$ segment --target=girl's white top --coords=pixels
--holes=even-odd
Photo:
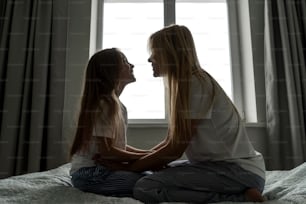
[[[95,162],[92,158],[97,152],[98,154],[98,149],[95,140],[96,137],[105,137],[112,138],[113,136],[112,132],[113,130],[112,126],[111,126],[109,118],[107,117],[107,113],[108,109],[107,105],[101,101],[102,105],[104,111],[99,114],[99,117],[94,126],[93,129],[92,139],[89,150],[86,152],[79,152],[73,155],[71,163],[71,166],[70,175],[77,171],[79,169],[84,167],[88,167],[95,166]],[[125,149],[126,147],[126,143],[127,121],[127,111],[125,106],[121,103],[121,108],[123,117],[121,122],[120,120],[120,122],[121,126],[116,139],[115,138],[114,146],[119,148],[121,149]]]
[[[189,114],[191,119],[199,119],[197,130],[185,152],[186,156],[191,162],[212,161],[224,161],[233,162],[241,166],[242,168],[254,173],[265,179],[265,166],[263,158],[259,152],[255,151],[248,137],[244,123],[230,100],[218,83],[207,75],[204,80],[204,86],[202,86],[198,78],[194,76],[192,78],[190,96],[190,110]],[[211,100],[213,96],[213,84],[215,85],[215,94],[213,102],[211,104]]]

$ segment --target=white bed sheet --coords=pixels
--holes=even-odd
[[[82,192],[75,188],[71,187],[69,174],[70,164],[68,163],[52,170],[16,176],[0,180],[0,203],[20,203],[24,204],[29,203],[33,204],[34,203],[40,204],[47,203],[54,203],[58,204],[63,203],[96,203],[119,204],[141,204],[141,202],[131,198],[123,198],[109,197],[88,193]],[[270,204],[306,204],[306,163],[305,163],[289,171],[267,171],[267,179],[264,194],[269,200],[263,203]],[[229,204],[234,202],[222,202],[223,204],[227,203]],[[243,202],[245,204],[251,202]]]

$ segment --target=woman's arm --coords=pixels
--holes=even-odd
[[[152,148],[150,149],[153,151],[155,151],[165,146],[167,143],[166,139],[164,140]]]
[[[150,153],[153,151],[151,150],[147,150],[139,149],[129,145],[126,145],[126,150],[130,152],[139,153]]]
[[[134,162],[129,166],[129,170],[134,171],[142,171],[156,169],[160,169],[162,168],[170,162],[180,158],[183,154],[188,146],[191,140],[193,135],[196,133],[198,124],[199,124],[199,120],[197,119],[192,119],[191,122],[191,135],[186,135],[188,136],[184,138],[184,141],[172,141],[168,134],[167,138],[158,146],[157,150],[152,153],[142,157]]]
[[[185,150],[187,148],[182,146],[184,145],[171,144],[169,141],[167,144],[161,147],[156,151],[152,153],[142,157],[139,159],[133,162],[129,165],[129,170],[131,171],[142,172],[140,171],[150,170],[161,169],[170,162],[180,158]]]
[[[169,133],[168,133],[167,137],[161,142],[152,148],[150,149],[153,151],[154,151],[158,150],[167,145],[167,144],[170,140]]]
[[[149,150],[144,150],[133,147],[129,145],[126,146],[127,149],[126,150],[128,151],[142,153],[151,153],[165,146],[169,140],[169,134],[163,141],[159,143],[155,146]]]

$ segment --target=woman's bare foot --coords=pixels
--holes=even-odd
[[[264,202],[265,200],[261,193],[255,188],[250,188],[246,190],[245,193],[246,200],[252,202]]]

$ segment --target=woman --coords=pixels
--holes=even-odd
[[[151,175],[146,176],[137,181],[134,190],[134,197],[144,202],[163,202],[167,201],[178,202],[198,202],[202,203],[226,201],[256,201],[260,202],[264,200],[261,194],[263,190],[265,181],[265,165],[262,155],[254,149],[248,137],[244,123],[234,105],[214,78],[201,68],[198,60],[192,34],[186,26],[172,25],[152,34],[149,39],[149,47],[151,54],[149,60],[153,67],[154,77],[163,77],[169,100],[169,127],[168,134],[164,141],[153,148],[154,152],[139,159],[129,166],[129,170],[140,171],[151,169],[162,169]],[[163,168],[167,163],[180,158],[184,152],[189,160],[179,163],[172,163],[171,168]]]
[[[72,165],[70,173],[72,177],[73,186],[81,190],[94,193],[111,196],[132,196],[133,188],[136,181],[144,175],[139,173],[116,170],[116,166],[109,163],[114,162],[127,163],[146,155],[147,151],[136,149],[126,144],[127,114],[125,106],[120,102],[119,97],[125,86],[130,83],[136,80],[133,74],[133,65],[129,63],[124,54],[117,49],[113,48],[100,51],[94,54],[89,61],[86,70],[85,86],[82,96],[81,106],[76,134],[73,143],[70,154],[72,158]],[[107,166],[101,165],[94,162],[99,159],[103,159]]]

